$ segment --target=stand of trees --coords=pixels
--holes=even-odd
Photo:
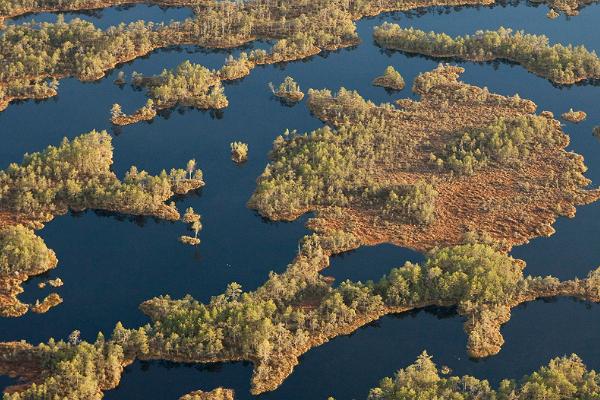
[[[15,225],[13,226],[7,226],[0,229],[0,276],[3,280],[20,275],[36,275],[46,271],[47,269],[56,266],[56,258],[54,252],[47,248],[43,240],[37,236],[29,229],[21,225]]]
[[[269,86],[273,94],[278,97],[289,103],[294,103],[300,101],[304,98],[304,93],[300,89],[299,85],[291,76],[287,76],[282,83],[278,87],[276,91],[273,84],[269,82]]]
[[[345,125],[336,130],[326,127],[307,134],[300,135],[293,132],[277,138],[270,154],[271,162],[258,180],[256,190],[249,202],[250,206],[269,216],[276,215],[297,215],[315,207],[355,207],[385,209],[385,215],[393,219],[404,221],[408,223],[427,224],[434,218],[436,192],[429,183],[421,182],[416,185],[387,185],[375,179],[371,170],[378,162],[388,163],[392,161],[378,151],[377,143],[384,147],[389,144],[388,152],[393,152],[394,148],[386,132],[378,122],[363,124],[351,124]]]
[[[565,137],[553,119],[540,116],[527,115],[510,118],[500,118],[490,125],[482,129],[475,129],[457,134],[453,140],[446,145],[441,156],[431,155],[431,161],[440,167],[446,166],[457,173],[466,174],[471,174],[492,162],[503,164],[517,163],[521,160],[526,159],[531,153],[544,147],[551,147],[565,143]]]
[[[249,149],[248,144],[238,141],[230,143],[231,155],[232,160],[237,163],[242,163],[247,161]]]
[[[405,87],[405,83],[403,78],[399,72],[395,70],[392,66],[388,66],[385,70],[383,75],[378,77],[373,80],[373,85],[380,86],[390,89],[397,90],[401,90]]]
[[[565,46],[560,44],[550,45],[547,36],[528,34],[522,31],[514,32],[510,29],[501,28],[496,31],[479,31],[472,35],[460,36],[453,38],[444,33],[426,32],[412,28],[401,28],[398,24],[386,23],[374,29],[374,39],[382,47],[430,56],[439,57],[453,57],[476,61],[489,61],[497,59],[506,59],[520,64],[527,69],[554,82],[564,84],[572,84],[583,80],[600,78],[600,61],[595,52],[591,52],[582,46]]]
[[[48,248],[42,239],[35,235],[33,231],[21,225],[0,227],[0,317],[19,316],[27,312],[28,306],[17,300],[16,296],[22,291],[21,284],[30,276],[41,274],[57,266],[57,259],[54,252]]]
[[[148,88],[148,95],[153,102],[153,106],[158,109],[169,108],[178,104],[203,109],[221,109],[227,107],[228,101],[225,96],[221,81],[217,73],[209,70],[203,66],[186,60],[173,71],[164,70],[160,75],[152,77],[145,77],[135,73],[133,80],[134,85]]]
[[[472,400],[521,400],[544,399],[595,399],[600,391],[600,376],[595,370],[588,370],[580,358],[574,354],[553,359],[546,365],[529,375],[524,376],[521,380],[507,379],[501,381],[497,390],[493,389],[487,380],[480,380],[471,376],[448,376],[447,366],[440,368],[432,361],[432,357],[424,351],[414,363],[398,371],[393,378],[383,378],[378,386],[372,389],[368,396],[368,400],[427,400],[435,399]]]
[[[119,383],[125,361],[122,347],[112,341],[105,340],[104,336],[100,333],[95,343],[82,342],[78,338],[78,333],[74,331],[68,342],[51,340],[46,344],[41,344],[35,347],[28,346],[17,343],[4,344],[0,349],[0,371],[6,363],[21,361],[23,368],[29,367],[40,373],[42,379],[21,390],[14,393],[5,393],[2,400],[33,400],[52,399],[99,400],[103,398],[102,391],[114,388]]]

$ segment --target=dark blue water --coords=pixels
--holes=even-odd
[[[408,261],[415,263],[420,263],[425,259],[424,255],[411,249],[395,246],[391,244],[382,244],[375,246],[366,246],[352,251],[346,252],[333,256],[329,267],[322,271],[323,275],[335,278],[335,286],[346,280],[366,282],[370,280],[375,281],[379,280],[382,276],[387,274],[391,269],[401,267]]]
[[[273,139],[285,129],[312,130],[323,124],[309,114],[304,102],[287,108],[271,97],[266,83],[279,81],[291,74],[303,88],[357,89],[365,97],[378,103],[412,95],[408,89],[393,95],[369,83],[392,63],[410,83],[418,73],[435,68],[437,60],[386,52],[372,45],[371,29],[385,20],[458,35],[503,26],[547,34],[553,42],[585,44],[589,49],[600,49],[596,31],[600,15],[598,6],[587,6],[577,18],[546,19],[546,6],[532,7],[522,3],[516,6],[430,10],[424,13],[397,13],[359,22],[362,45],[287,65],[256,68],[245,80],[224,85],[231,105],[221,113],[181,109],[149,122],[126,127],[114,132],[115,170],[120,177],[133,164],[157,174],[162,168],[183,167],[189,158],[196,158],[208,184],[200,193],[177,200],[180,210],[191,205],[202,214],[204,228],[198,249],[179,244],[177,238],[186,231],[182,224],[93,213],[58,217],[39,232],[59,258],[59,268],[28,283],[22,299],[29,301],[45,296],[50,290],[37,288],[38,281],[60,276],[66,284],[57,290],[66,301],[46,314],[0,320],[0,340],[46,341],[49,337],[64,337],[77,328],[90,340],[101,330],[108,333],[119,319],[128,327],[145,323],[146,318],[136,309],[141,301],[163,293],[178,297],[189,293],[203,301],[220,292],[233,280],[250,290],[264,282],[270,270],[283,271],[296,252],[298,239],[308,232],[304,226],[306,217],[292,223],[271,223],[244,207],[266,162]],[[379,379],[412,362],[424,348],[459,374],[468,373],[497,382],[501,376],[518,377],[560,355],[577,352],[591,368],[600,368],[600,353],[596,344],[600,334],[599,308],[565,299],[550,303],[537,302],[515,310],[511,321],[502,329],[507,342],[499,355],[477,363],[466,356],[462,319],[450,309],[385,317],[379,323],[310,351],[287,381],[277,391],[261,396],[269,399],[362,398]],[[111,129],[108,118],[111,105],[118,101],[128,113],[146,102],[144,94],[127,86],[120,88],[112,83],[118,71],[156,74],[187,59],[217,69],[229,53],[238,54],[241,50],[209,52],[193,47],[159,51],[116,69],[101,81],[83,84],[73,79],[62,80],[58,97],[45,101],[14,104],[0,114],[0,169],[20,160],[23,154],[58,143],[63,136],[73,137],[93,129]],[[464,63],[464,80],[502,94],[519,94],[558,115],[571,107],[587,111],[588,121],[565,128],[571,137],[570,149],[584,155],[594,185],[600,184],[600,143],[590,133],[600,119],[597,98],[600,88],[588,85],[559,88],[517,66],[500,63]],[[600,231],[600,204],[579,207],[576,219],[558,219],[555,236],[537,239],[513,250],[513,255],[528,261],[527,274],[551,274],[564,279],[583,275],[600,263],[600,251],[595,241]],[[240,398],[249,398],[250,364],[219,364],[209,368],[158,363],[136,363],[128,368],[119,388],[106,394],[108,399],[175,398],[190,390],[227,386],[235,388]],[[334,259],[324,274],[335,276],[337,281],[375,279],[419,254],[385,245],[359,250]],[[140,11],[153,8],[106,9],[98,22],[101,27],[147,17]],[[240,140],[249,143],[250,159],[240,167],[230,161],[229,142]],[[0,377],[0,390],[10,382]]]

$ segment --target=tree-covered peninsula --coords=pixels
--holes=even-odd
[[[134,215],[142,215],[176,221],[180,216],[174,205],[164,203],[175,194],[184,194],[204,185],[200,169],[189,173],[182,169],[172,169],[168,174],[165,170],[155,177],[132,166],[123,179],[119,179],[111,169],[113,152],[111,136],[104,132],[93,131],[70,140],[64,139],[59,146],[49,146],[46,150],[25,155],[21,164],[12,163],[0,173],[0,245],[2,249],[0,260],[0,277],[4,278],[0,287],[0,316],[19,316],[27,311],[28,306],[18,301],[16,295],[22,291],[20,284],[28,278],[55,267],[57,263],[54,253],[46,247],[42,239],[35,235],[31,229],[39,229],[46,223],[70,210],[98,209]]]
[[[460,400],[522,400],[545,399],[596,399],[600,393],[600,376],[595,370],[588,370],[582,360],[575,354],[552,359],[548,364],[519,380],[511,379],[505,379],[501,381],[497,390],[493,389],[487,380],[481,380],[471,376],[454,376],[436,365],[427,353],[423,352],[414,363],[405,368],[400,369],[393,378],[388,377],[381,380],[378,387],[372,388],[368,396],[368,400],[439,400],[447,399]]]
[[[458,36],[453,38],[443,33],[427,32],[412,28],[402,28],[397,24],[386,23],[374,29],[374,38],[377,44],[387,49],[423,54],[428,56],[445,58],[449,57],[465,59],[473,61],[490,61],[498,59],[507,60],[517,63],[532,72],[559,84],[571,84],[586,80],[600,78],[600,60],[594,51],[589,51],[583,46],[564,45],[558,44],[550,45],[548,36],[528,34],[522,31],[514,32],[510,29],[501,28],[496,31],[479,31],[472,35]]]

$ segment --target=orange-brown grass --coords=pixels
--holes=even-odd
[[[447,143],[461,131],[488,126],[501,117],[508,118],[535,113],[536,105],[531,101],[491,94],[484,89],[458,81],[462,68],[454,67],[441,67],[431,73],[444,82],[429,90],[415,89],[421,96],[420,101],[400,100],[397,108],[391,109],[367,103],[366,113],[374,118],[384,118],[390,135],[401,135],[408,138],[410,144],[406,153],[398,155],[398,159],[377,168],[370,174],[373,180],[389,186],[408,184],[423,180],[432,184],[438,193],[435,205],[435,218],[429,225],[416,225],[384,219],[381,209],[365,206],[358,201],[351,202],[349,206],[338,208],[310,204],[306,209],[291,209],[275,213],[258,209],[263,215],[276,220],[291,220],[308,211],[318,211],[310,225],[313,230],[324,233],[342,230],[354,234],[363,244],[370,245],[386,242],[423,251],[439,246],[448,246],[462,243],[467,233],[483,233],[509,250],[512,246],[526,243],[534,237],[553,234],[554,230],[551,226],[559,215],[574,217],[575,206],[598,200],[600,191],[585,189],[590,181],[582,175],[586,169],[581,156],[564,150],[570,139],[561,131],[559,144],[542,146],[523,158],[510,163],[493,162],[471,175],[459,175],[446,168],[440,168],[430,161],[430,154],[439,154]],[[355,123],[354,104],[343,104],[339,98],[317,95],[310,97],[309,107],[316,116],[333,126]],[[573,178],[558,185],[557,178],[562,176],[568,170]],[[552,120],[552,128],[560,132],[560,123]]]

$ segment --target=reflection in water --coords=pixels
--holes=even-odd
[[[384,275],[394,268],[403,266],[405,262],[409,261],[415,263],[419,263],[424,260],[424,256],[420,253],[409,249],[387,244],[374,246],[367,246],[348,252],[337,255],[331,258],[331,263],[329,267],[321,272],[324,275],[334,277],[336,286],[345,280],[360,281],[365,282],[369,280],[377,281]]]
[[[203,112],[171,112],[168,120],[160,116],[151,123],[126,126],[114,140],[115,152],[114,169],[119,177],[133,164],[154,174],[172,167],[183,167],[188,160],[195,157],[208,185],[200,193],[177,200],[180,211],[192,205],[202,216],[204,227],[198,249],[187,248],[176,240],[186,229],[184,224],[87,212],[80,215],[58,217],[39,232],[60,259],[58,268],[28,282],[23,298],[29,302],[46,294],[36,283],[47,278],[61,277],[66,284],[57,290],[66,301],[46,314],[0,320],[0,340],[26,339],[36,343],[52,337],[65,338],[73,329],[80,329],[84,338],[94,339],[99,329],[108,334],[119,319],[130,328],[148,322],[136,307],[144,300],[165,293],[177,298],[189,293],[203,302],[222,291],[231,280],[250,290],[265,282],[269,270],[283,271],[297,250],[297,241],[308,232],[304,226],[307,216],[293,223],[268,223],[244,206],[266,164],[273,139],[287,128],[308,131],[323,125],[309,114],[304,101],[289,109],[271,100],[267,83],[280,81],[289,74],[304,88],[354,89],[373,102],[391,102],[400,97],[417,97],[407,89],[392,94],[369,84],[388,65],[394,65],[409,84],[418,73],[434,68],[439,61],[397,53],[382,53],[371,41],[372,28],[386,20],[397,19],[402,24],[456,35],[504,26],[547,34],[553,42],[582,43],[590,49],[600,50],[597,34],[600,7],[587,6],[577,18],[551,21],[545,17],[545,5],[534,9],[522,2],[517,6],[468,8],[446,15],[450,9],[434,9],[430,12],[395,13],[358,22],[361,46],[329,53],[300,62],[257,68],[245,79],[224,85],[230,104],[220,119]],[[407,313],[397,317],[388,316],[350,336],[338,338],[306,354],[292,376],[276,391],[260,397],[267,399],[363,398],[379,379],[412,362],[424,348],[434,355],[437,362],[451,367],[458,374],[471,374],[496,381],[503,376],[519,377],[547,362],[550,357],[577,352],[591,368],[600,368],[600,348],[594,344],[600,336],[599,308],[564,299],[549,304],[539,301],[513,310],[513,318],[502,330],[507,342],[499,355],[475,363],[467,358],[461,318],[453,317],[452,311]],[[177,49],[161,50],[119,67],[102,80],[88,85],[71,78],[61,81],[59,96],[48,101],[13,104],[0,114],[0,169],[19,159],[25,154],[93,129],[110,129],[109,110],[114,102],[131,111],[145,103],[145,93],[112,84],[119,70],[129,77],[134,70],[150,76],[188,60],[218,69],[228,54],[238,55],[242,49],[209,51],[186,45]],[[541,109],[560,114],[571,107],[588,111],[588,121],[564,127],[571,136],[570,149],[583,155],[589,168],[588,177],[600,184],[600,145],[590,133],[599,116],[597,88],[589,85],[558,88],[519,67],[504,63],[478,64],[466,62],[464,80],[502,94],[532,98]],[[600,250],[594,241],[600,231],[600,206],[595,204],[579,208],[576,219],[559,219],[554,237],[537,239],[528,245],[515,248],[512,254],[529,262],[526,273],[566,277],[581,276],[600,262]],[[176,398],[187,391],[222,386],[235,387],[240,399],[248,398],[251,367],[240,364],[221,364],[219,372],[195,367],[166,368],[164,363],[136,363],[128,368],[120,388],[106,394],[111,399]],[[338,279],[373,280],[417,254],[403,254],[407,250],[385,244],[333,258],[331,267],[322,272]],[[230,161],[229,143],[240,140],[249,144],[250,160],[241,168]],[[142,19],[144,10],[163,13],[157,8],[137,6],[123,13]],[[123,20],[110,17],[112,9],[104,11],[98,25],[107,26]],[[257,42],[244,48],[267,48],[269,43]],[[9,384],[7,378],[0,378],[0,389]]]
[[[251,363],[220,363],[200,365],[196,364],[173,363],[161,361],[143,362],[138,361],[126,368],[122,380],[123,384],[115,389],[105,393],[105,400],[127,399],[127,400],[152,398],[153,399],[176,399],[186,393],[196,390],[209,391],[220,386],[236,388],[236,398],[240,398],[238,394],[248,393],[250,389],[250,380],[252,368]]]
[[[585,278],[590,271],[600,266],[600,247],[597,242],[598,234],[600,230],[600,221],[598,217],[598,205],[593,204],[577,208],[577,217],[573,219],[565,218],[560,218],[554,226],[556,233],[550,237],[535,238],[528,245],[516,247],[510,254],[514,257],[526,260],[527,265],[524,273],[532,275],[551,275],[563,280],[571,279],[574,277]]]

